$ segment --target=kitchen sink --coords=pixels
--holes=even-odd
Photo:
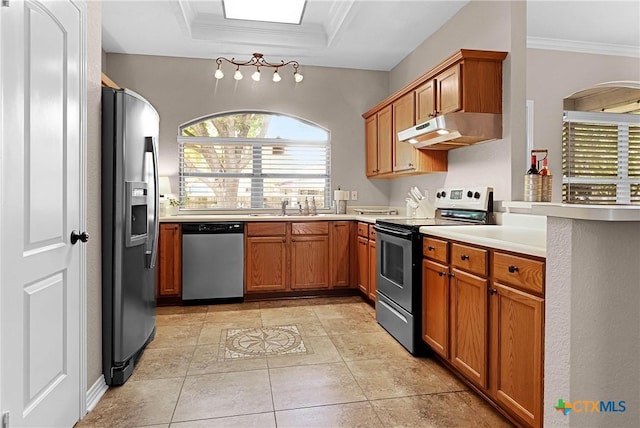
[[[334,215],[332,214],[324,214],[308,215],[304,215],[296,213],[289,213],[282,215],[284,214],[276,213],[250,213],[252,214],[248,214],[248,216],[253,217],[318,217],[330,215]]]

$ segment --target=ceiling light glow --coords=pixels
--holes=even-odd
[[[223,5],[224,15],[226,19],[233,19],[257,21],[277,23],[296,24],[300,25],[305,6],[306,0],[223,0]]]

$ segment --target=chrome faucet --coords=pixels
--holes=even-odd
[[[288,199],[284,198],[286,199],[282,199],[281,204],[281,214],[282,216],[286,216],[286,206],[287,206],[289,202]]]

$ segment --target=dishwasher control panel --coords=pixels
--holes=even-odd
[[[240,222],[217,222],[215,223],[183,223],[182,230],[183,234],[215,234],[238,233],[244,233],[244,223]]]

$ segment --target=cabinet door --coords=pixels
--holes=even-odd
[[[422,336],[424,341],[436,352],[445,358],[448,358],[449,332],[449,270],[447,266],[427,260],[423,260],[422,299]]]
[[[278,237],[250,237],[246,239],[245,260],[245,283],[247,292],[266,291],[276,291],[286,289],[286,252],[287,250],[285,237],[280,236]]]
[[[426,82],[415,90],[415,123],[417,124],[425,122],[434,117],[436,108],[436,94],[435,87],[436,85],[435,80],[431,80]]]
[[[377,154],[378,170],[377,174],[384,174],[392,172],[392,168],[393,164],[392,159],[392,145],[393,141],[392,134],[392,106],[388,105],[377,113],[377,138],[378,150]]]
[[[464,272],[457,269],[452,269],[453,276],[450,283],[451,291],[451,362],[459,371],[483,388],[487,388],[487,359],[488,291],[488,280]]]
[[[415,113],[414,92],[412,91],[397,100],[392,104],[393,112],[393,160],[394,158],[393,172],[412,170],[416,168],[416,149],[410,143],[399,141],[397,137],[398,132],[415,125]]]
[[[296,236],[291,239],[291,289],[320,289],[329,287],[329,237],[326,235],[318,236]]]
[[[438,115],[446,113],[458,111],[462,109],[462,99],[461,80],[460,76],[461,72],[460,63],[440,73],[436,78],[438,91],[437,92],[437,103],[438,107],[437,112]]]
[[[365,140],[366,162],[366,176],[375,176],[378,172],[378,150],[377,117],[375,114],[365,120]]]
[[[157,297],[181,297],[181,229],[180,224],[168,223],[162,223],[159,228],[157,282]]]
[[[376,243],[376,239],[369,239],[368,243],[369,265],[369,287],[368,296],[372,301],[376,301],[377,283],[377,264]]]
[[[368,238],[363,237],[359,235],[357,243],[358,276],[358,286],[359,288],[365,296],[369,296],[369,249]]]
[[[541,426],[542,403],[543,389],[542,385],[543,373],[543,299],[494,282],[490,301],[492,326],[491,331],[491,393],[498,402],[511,410],[530,425],[536,427]]]
[[[350,255],[350,221],[335,221],[331,223],[330,232],[330,242],[331,246],[330,255],[330,261],[331,287],[349,287],[350,283],[349,279],[350,275],[350,265],[349,261]]]

